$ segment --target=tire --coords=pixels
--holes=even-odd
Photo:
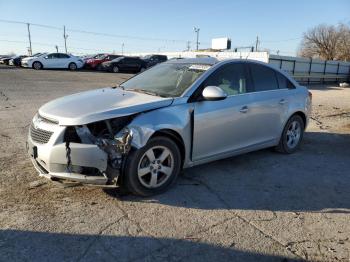
[[[141,67],[140,72],[143,72],[147,69],[145,67]]]
[[[149,196],[161,193],[168,189],[173,184],[181,170],[181,155],[179,149],[174,141],[166,137],[159,136],[150,139],[144,147],[130,152],[125,165],[123,180],[123,185],[133,194],[141,196]]]
[[[42,63],[37,61],[35,61],[32,65],[33,69],[38,70],[42,69],[43,67]]]
[[[278,145],[275,149],[279,152],[283,153],[288,154],[294,153],[299,147],[303,137],[305,125],[303,119],[298,115],[293,115],[287,122],[285,126]]]
[[[111,71],[114,73],[119,73],[119,67],[117,66],[113,66]]]
[[[72,71],[73,71],[77,70],[77,66],[76,63],[72,62],[68,65],[68,69]]]

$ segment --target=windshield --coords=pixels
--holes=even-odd
[[[123,83],[122,86],[127,90],[132,90],[140,92],[150,93],[156,95],[167,97],[176,97],[181,96],[186,89],[201,75],[211,66],[207,65],[192,64],[178,63],[166,63],[155,66]]]
[[[103,59],[108,55],[104,54],[99,54],[95,56],[94,59]]]
[[[114,62],[118,62],[124,58],[125,57],[120,57],[116,58],[110,61]]]

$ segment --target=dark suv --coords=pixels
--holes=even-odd
[[[125,72],[140,72],[144,71],[147,67],[147,63],[142,59],[138,57],[120,57],[111,61],[103,62],[101,65],[101,69],[107,71],[117,73],[122,71]]]
[[[144,57],[143,56],[143,60],[147,63],[147,67],[151,67],[159,63],[160,63],[164,62],[168,60],[167,56],[163,55],[148,55]]]

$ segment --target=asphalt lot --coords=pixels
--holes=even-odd
[[[141,198],[128,195],[120,196],[117,191],[90,187],[63,187],[38,177],[25,152],[25,142],[30,121],[40,105],[52,99],[65,95],[95,88],[109,86],[119,83],[133,75],[91,72],[43,71],[2,67],[0,72],[0,261],[46,260],[51,261],[195,261],[284,261],[305,259],[315,261],[350,261],[350,89],[327,86],[312,87],[313,99],[313,111],[311,123],[307,129],[301,149],[293,155],[282,155],[268,150],[264,150],[207,164],[186,170],[172,189],[161,195],[150,198]]]

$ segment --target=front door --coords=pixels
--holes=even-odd
[[[195,102],[194,119],[193,149],[192,156],[193,161],[201,160],[210,157],[226,153],[249,146],[253,138],[257,132],[257,128],[251,120],[252,116],[250,105],[252,102],[251,95],[252,87],[246,65],[243,63],[231,63],[223,66],[217,70],[202,84],[202,88],[209,86],[217,86],[223,89],[229,95],[226,99],[218,101],[201,101]]]

